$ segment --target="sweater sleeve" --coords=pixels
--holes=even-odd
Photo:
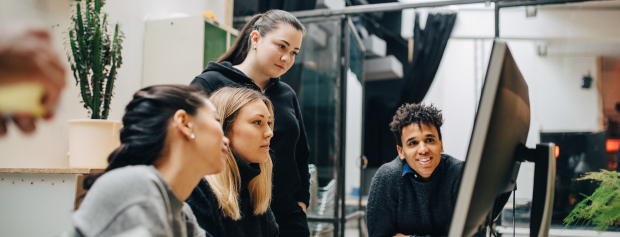
[[[101,222],[90,220],[85,220],[79,219],[74,215],[72,225],[68,231],[64,232],[61,236],[66,237],[97,236],[123,236],[121,235],[130,236],[141,234],[156,237],[165,237],[173,234],[172,229],[169,222],[158,211],[158,205],[155,200],[150,200],[128,206],[121,212],[116,214],[115,218],[109,222]]]
[[[310,150],[305,129],[297,97],[295,96],[293,99],[293,104],[295,111],[295,115],[299,123],[300,132],[298,141],[296,145],[295,155],[295,159],[297,163],[298,172],[300,176],[300,188],[294,195],[298,202],[303,202],[308,208],[310,196],[309,186],[310,184],[310,177],[308,165],[308,161],[310,154]]]
[[[173,234],[173,231],[169,221],[166,219],[166,215],[157,211],[160,204],[155,201],[157,200],[149,200],[144,202],[135,204],[130,206],[120,213],[96,236],[102,236],[115,235],[145,227],[153,237],[159,236],[163,237]]]
[[[195,216],[192,211],[190,206],[186,203],[185,202],[183,208],[183,212],[185,212],[186,216],[186,222],[188,233],[188,237],[190,236],[197,237],[213,237],[208,233],[206,233],[206,231],[200,227]]]
[[[385,165],[377,171],[375,176],[372,180],[367,206],[367,222],[369,237],[375,237],[394,236],[397,232],[397,221],[398,196],[395,182],[391,180],[392,176]]]
[[[273,237],[278,237],[279,233],[279,227],[277,223],[274,215],[270,208],[268,208],[264,215],[266,219],[266,222],[268,226],[268,232],[269,230],[268,236]]]
[[[193,213],[199,226],[206,232],[206,236],[220,236],[221,219],[219,221],[218,205],[216,200],[209,198],[212,194],[206,180],[202,179],[198,185],[193,191],[186,201]]]
[[[457,164],[457,171],[455,176],[453,176],[455,180],[454,184],[453,182],[452,193],[452,200],[453,206],[456,206],[456,204],[458,196],[459,188],[460,190],[461,178],[463,173],[464,167],[464,163],[461,163]]]

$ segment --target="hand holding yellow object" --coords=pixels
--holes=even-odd
[[[15,121],[18,128],[25,132],[32,132],[35,128],[34,122],[37,117],[51,118],[57,105],[61,92],[65,85],[65,69],[58,56],[52,49],[50,36],[46,29],[24,25],[0,25],[0,74],[0,135],[5,135],[7,119],[4,115],[8,115]]]

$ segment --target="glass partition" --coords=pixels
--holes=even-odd
[[[346,135],[345,184],[345,216],[358,211],[366,209],[359,204],[361,173],[362,140],[363,96],[363,86],[364,47],[362,41],[354,27],[352,20],[345,26],[349,28],[348,40],[344,40],[349,43],[345,47],[348,51],[347,87],[346,114]]]
[[[288,84],[296,91],[301,109],[311,151],[309,163],[316,166],[319,187],[324,187],[332,180],[336,178],[335,162],[338,156],[338,117],[337,112],[340,99],[340,93],[338,80],[340,70],[338,60],[340,45],[338,39],[340,29],[338,21],[330,21],[326,22],[315,22],[305,23],[307,33],[302,44],[302,48],[296,58],[294,64],[288,72],[281,77],[282,81]]]
[[[310,222],[309,225],[313,236],[320,236],[331,235],[335,230],[333,222],[337,220],[335,214],[338,207],[337,203],[338,197],[338,161],[340,154],[340,125],[339,114],[341,101],[340,94],[340,64],[338,59],[340,55],[340,21],[336,19],[323,19],[319,21],[307,21],[303,22],[307,30],[300,52],[296,57],[295,63],[288,72],[281,77],[282,81],[290,85],[297,93],[311,152],[309,160],[311,176],[311,197],[307,212],[309,216],[332,218],[332,221],[322,222]]]

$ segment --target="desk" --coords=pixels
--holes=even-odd
[[[78,198],[85,192],[80,188],[84,177],[89,174],[103,172],[103,169],[81,169],[59,168],[0,168],[0,214],[0,236],[57,236],[69,227],[74,209],[78,206],[81,200]]]

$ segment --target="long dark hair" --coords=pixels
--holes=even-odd
[[[227,61],[235,65],[242,63],[245,59],[250,49],[251,43],[251,34],[254,30],[258,31],[261,36],[263,36],[275,29],[282,23],[287,24],[295,28],[305,34],[305,28],[297,18],[290,13],[282,10],[270,10],[264,13],[254,15],[249,22],[247,22],[234,43],[227,52],[218,59],[217,62]]]
[[[109,155],[108,160],[109,164],[104,173],[100,174],[91,175],[86,178],[83,184],[84,189],[88,190],[98,178],[106,172],[118,168],[131,165],[151,165],[160,157],[165,146],[165,142],[167,134],[168,124],[170,120],[178,110],[184,110],[190,115],[195,115],[199,107],[204,106],[204,101],[207,97],[201,89],[182,85],[157,85],[144,88],[135,93],[132,100],[126,107],[125,114],[122,119],[123,127],[120,132],[120,139],[121,145]]]

